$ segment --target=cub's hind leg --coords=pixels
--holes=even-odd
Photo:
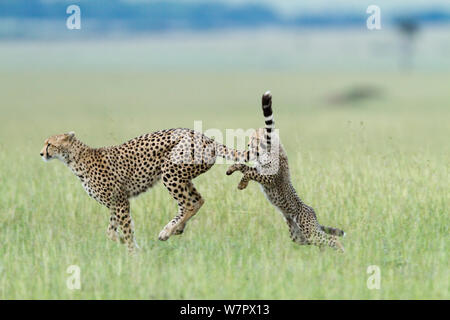
[[[331,235],[326,233],[322,230],[322,226],[318,223],[317,218],[315,214],[314,209],[304,204],[303,204],[302,208],[302,212],[294,218],[295,222],[306,240],[307,244],[318,246],[322,251],[325,246],[329,246],[339,251],[344,252],[344,248],[335,235]]]
[[[327,234],[321,230],[322,229],[317,228],[310,234],[309,241],[314,245],[318,246],[322,249],[324,246],[328,246],[332,248],[341,252],[345,252],[344,248],[337,238],[336,236]]]
[[[290,236],[290,237],[292,241],[301,245],[305,245],[309,244],[303,233],[304,233],[294,220],[290,217],[284,217],[284,218],[289,228]]]

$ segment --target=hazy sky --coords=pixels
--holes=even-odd
[[[378,5],[383,12],[383,9],[390,11],[395,10],[402,10],[406,12],[419,10],[426,8],[444,8],[450,11],[450,0],[178,0],[176,1],[191,2],[222,2],[236,4],[247,4],[251,3],[258,4],[264,4],[273,7],[286,14],[294,14],[298,15],[301,11],[310,12],[326,12],[326,10],[351,10],[355,11],[359,10],[363,10],[370,5]],[[121,0],[127,2],[153,2],[156,0]]]
[[[378,5],[381,9],[394,10],[406,10],[437,7],[446,8],[450,9],[450,0],[296,0],[232,0],[226,0],[223,2],[232,3],[264,3],[270,6],[275,7],[287,14],[292,12],[297,14],[303,10],[307,10],[309,12],[323,11],[329,9],[335,10],[346,9],[344,10],[352,9],[357,10],[360,8],[366,8],[370,5]]]

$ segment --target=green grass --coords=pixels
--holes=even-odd
[[[390,299],[449,298],[448,212],[449,200],[449,74],[351,74],[245,73],[128,73],[73,71],[68,73],[23,71],[18,73],[4,72],[0,74],[0,85],[2,89],[0,142],[0,299],[310,299]],[[193,127],[194,120],[203,120],[203,128],[255,128],[261,126],[260,96],[267,88],[273,91],[276,123],[289,156],[293,183],[304,201],[316,209],[320,223],[345,229],[347,236],[342,242],[346,249],[345,254],[292,244],[286,224],[253,182],[244,192],[236,189],[240,176],[225,177],[226,165],[217,165],[194,181],[207,203],[189,223],[184,234],[164,242],[157,241],[158,233],[176,212],[176,204],[161,184],[132,201],[132,214],[135,220],[137,240],[142,249],[138,256],[129,256],[125,247],[107,240],[105,233],[109,216],[108,210],[87,196],[76,177],[58,161],[43,163],[38,154],[45,140],[49,135],[75,130],[80,139],[92,146],[117,144],[140,134],[170,127]],[[360,83],[374,85],[383,89],[381,98],[338,106],[329,104],[327,97]],[[81,290],[70,291],[66,286],[68,265],[78,265],[81,269]],[[381,271],[381,290],[369,290],[366,285],[369,265],[378,265]]]

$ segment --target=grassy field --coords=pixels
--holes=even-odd
[[[30,72],[0,72],[1,104],[0,157],[0,299],[310,299],[388,299],[449,298],[448,233],[449,183],[450,90],[448,73],[395,74],[389,73],[352,74],[276,72],[152,73],[100,71]],[[92,146],[117,144],[140,134],[170,127],[193,127],[194,120],[203,120],[203,128],[257,128],[263,124],[259,96],[267,89],[273,90],[276,123],[289,156],[293,183],[304,201],[316,209],[320,223],[345,229],[347,237],[342,241],[347,251],[341,255],[330,249],[321,252],[315,247],[298,246],[290,241],[287,227],[279,214],[266,200],[254,182],[244,192],[236,189],[240,176],[226,177],[226,165],[217,165],[194,181],[207,203],[189,223],[184,234],[164,242],[157,241],[158,233],[176,212],[176,204],[161,184],[133,200],[132,209],[138,242],[142,249],[138,256],[129,256],[125,247],[107,240],[105,233],[110,212],[86,195],[77,178],[59,162],[43,163],[38,154],[44,141],[50,135],[74,130],[81,140]],[[379,89],[377,97],[340,104],[329,103],[332,96],[342,94],[360,83]],[[69,290],[66,285],[67,267],[78,264],[81,271],[81,290]],[[381,289],[367,289],[367,267],[378,265],[381,272]]]

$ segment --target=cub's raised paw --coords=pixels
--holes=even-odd
[[[238,185],[238,189],[241,190],[245,189],[248,185],[249,181],[247,179],[243,178],[242,178]]]
[[[234,164],[230,166],[226,172],[227,175],[230,175],[236,171],[240,171],[242,169],[243,165],[241,164]]]

